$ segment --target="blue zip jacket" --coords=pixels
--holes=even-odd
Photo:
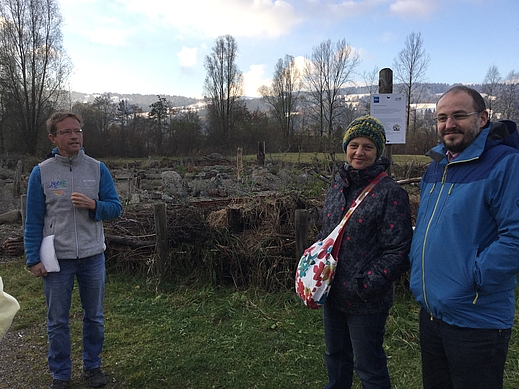
[[[519,137],[516,124],[510,121],[494,122],[484,129],[472,144],[468,147],[450,164],[445,156],[446,148],[441,144],[432,149],[429,154],[433,160],[422,178],[420,203],[410,255],[411,269],[410,287],[416,299],[432,316],[452,325],[468,328],[506,329],[513,326],[515,301],[514,294],[519,265]]]
[[[55,233],[55,246],[58,259],[67,259],[82,258],[101,253],[105,250],[102,220],[118,217],[121,213],[122,207],[110,173],[105,165],[84,154],[84,150],[80,151],[78,155],[71,158],[67,158],[59,155],[57,148],[52,151],[52,160],[48,160],[34,167],[29,178],[27,194],[27,212],[24,235],[24,242],[27,266],[32,266],[40,262],[39,250],[43,236]],[[71,193],[75,190],[74,185],[88,182],[88,187],[75,188],[96,201],[96,210],[75,210],[69,198]],[[56,171],[57,176],[51,182],[42,183],[41,165],[49,163],[54,164],[52,168]],[[56,199],[46,198],[45,189],[56,193]]]

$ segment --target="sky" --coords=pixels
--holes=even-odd
[[[384,68],[393,68],[394,59],[404,49],[407,36],[420,32],[425,52],[431,59],[424,80],[435,83],[482,83],[489,68],[495,65],[504,79],[512,70],[519,72],[519,0],[513,0],[58,0],[63,21],[62,30],[64,47],[74,67],[69,84],[70,91],[89,93],[176,95],[197,98],[202,98],[205,77],[204,58],[210,54],[217,38],[226,35],[233,35],[238,47],[237,66],[244,76],[245,96],[258,97],[258,87],[270,84],[276,63],[287,54],[297,58],[310,58],[313,48],[328,40],[334,43],[344,39],[359,56],[361,61],[353,78],[358,85],[362,85],[365,75]]]

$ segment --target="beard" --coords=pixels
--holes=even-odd
[[[440,135],[440,140],[448,150],[452,153],[459,153],[466,149],[470,144],[472,144],[479,134],[480,130],[479,128],[472,131],[463,131],[459,129],[451,129],[443,131]],[[452,134],[461,135],[461,139],[460,136],[453,140],[449,139],[449,135],[454,135]]]

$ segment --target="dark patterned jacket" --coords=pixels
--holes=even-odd
[[[393,282],[410,267],[408,256],[413,232],[410,206],[407,192],[389,177],[384,177],[373,189],[351,216],[346,224],[341,247],[339,252],[337,269],[331,290],[326,304],[333,304],[338,309],[351,314],[369,314],[389,310],[393,302]],[[385,158],[379,158],[374,164],[363,170],[355,170],[346,163],[342,167],[329,188],[322,211],[322,228],[317,238],[325,238],[340,222],[346,211],[368,183],[389,166],[389,161]]]

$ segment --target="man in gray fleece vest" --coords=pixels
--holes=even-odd
[[[34,167],[29,178],[27,194],[27,213],[24,236],[27,265],[35,277],[42,277],[47,306],[47,318],[49,345],[48,362],[53,379],[51,388],[68,388],[72,369],[69,323],[69,314],[73,286],[76,278],[84,315],[82,336],[83,346],[83,376],[93,388],[106,385],[106,378],[101,369],[101,355],[104,339],[104,322],[103,305],[105,281],[104,232],[102,221],[120,216],[122,207],[110,173],[104,164],[86,155],[83,149],[82,117],[72,112],[56,112],[47,121],[48,138],[56,146],[47,160]]]

